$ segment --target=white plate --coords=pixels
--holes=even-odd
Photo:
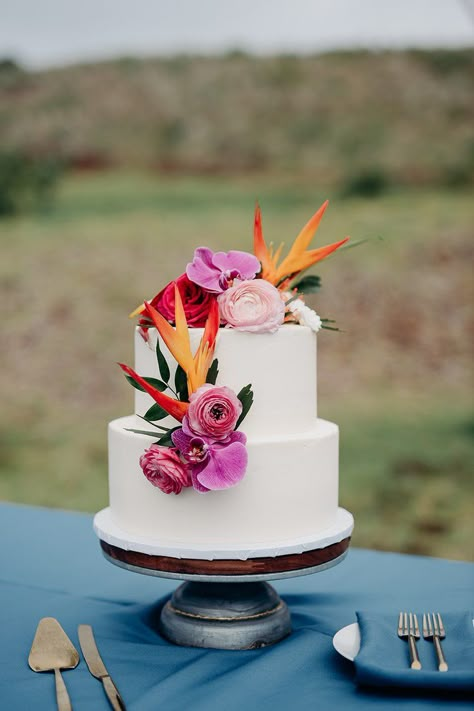
[[[354,661],[360,649],[360,630],[357,622],[349,625],[339,630],[333,637],[333,645],[337,652],[350,661]]]
[[[333,645],[337,652],[347,659],[353,662],[360,650],[360,631],[358,623],[353,623],[339,630],[333,637]],[[474,627],[474,617],[472,621]]]

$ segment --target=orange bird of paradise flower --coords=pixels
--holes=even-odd
[[[207,374],[213,359],[219,326],[219,314],[217,300],[213,300],[206,322],[203,335],[194,356],[191,350],[189,332],[181,296],[175,284],[175,328],[148,302],[144,302],[144,310],[146,314],[152,321],[170,352],[186,374],[189,396],[206,382]],[[130,367],[119,363],[123,371],[139,383],[152,398],[172,416],[181,422],[188,409],[189,403],[176,400],[167,395],[150,385]]]
[[[181,296],[179,290],[175,284],[175,329],[150,303],[145,303],[145,313],[151,319],[174,358],[186,373],[188,385],[188,391],[190,395],[205,383],[208,371],[213,359],[219,325],[219,314],[217,301],[213,300],[206,322],[203,335],[195,355],[192,354],[187,323]]]
[[[261,277],[281,289],[286,289],[292,280],[303,271],[323,259],[336,250],[350,239],[347,237],[335,243],[312,250],[307,249],[317,229],[328,204],[327,199],[303,228],[295,240],[287,256],[278,264],[283,248],[283,242],[274,253],[272,244],[268,247],[263,236],[260,206],[256,205],[254,221],[254,253],[262,265]]]

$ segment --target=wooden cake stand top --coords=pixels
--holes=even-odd
[[[229,550],[224,548],[212,554],[205,547],[190,549],[169,546],[163,541],[154,541],[127,533],[115,524],[110,509],[105,509],[95,515],[94,526],[104,556],[112,563],[131,571],[154,576],[205,582],[240,582],[263,581],[309,574],[327,569],[341,562],[348,552],[353,526],[353,516],[346,510],[339,508],[334,525],[306,539],[298,539],[258,549]]]
[[[163,577],[193,580],[214,580],[225,579],[266,580],[308,574],[331,567],[341,561],[347,553],[350,542],[350,536],[326,547],[303,552],[277,556],[252,558],[246,560],[226,559],[211,560],[178,558],[168,556],[152,555],[120,548],[100,539],[102,550],[107,559],[119,566],[141,573]]]

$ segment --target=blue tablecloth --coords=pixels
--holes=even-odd
[[[88,515],[0,503],[0,707],[8,711],[55,709],[54,682],[52,674],[35,674],[28,668],[27,657],[38,621],[43,616],[55,616],[78,648],[77,624],[92,624],[102,656],[130,711],[181,711],[186,708],[195,711],[262,711],[337,710],[398,709],[448,709],[472,708],[471,700],[461,697],[363,689],[354,684],[352,663],[340,657],[332,647],[332,637],[337,630],[355,620],[355,610],[440,609],[446,611],[472,608],[474,566],[461,562],[352,549],[344,563],[323,573],[276,582],[275,587],[291,607],[294,631],[290,637],[275,646],[258,650],[237,652],[183,648],[172,645],[159,637],[154,628],[157,612],[177,582],[130,573],[104,561]],[[75,670],[63,673],[75,711],[107,711],[109,707],[100,683],[90,675],[83,660]]]

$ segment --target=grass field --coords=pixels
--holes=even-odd
[[[342,333],[323,332],[318,339],[319,413],[341,426],[341,503],[356,514],[355,545],[466,559],[472,555],[472,380],[472,293],[470,264],[474,210],[470,194],[457,191],[392,191],[377,200],[346,200],[324,193],[315,185],[279,178],[191,178],[161,179],[129,174],[101,175],[65,179],[53,208],[43,213],[3,221],[0,226],[1,241],[0,286],[3,325],[1,385],[3,405],[0,414],[0,496],[6,500],[94,511],[107,503],[106,422],[132,410],[132,393],[114,364],[118,360],[132,362],[132,326],[126,315],[139,302],[154,295],[162,285],[181,272],[196,246],[250,249],[254,200],[260,200],[267,239],[290,241],[325,197],[332,198],[316,239],[320,245],[350,234],[355,239],[372,238],[365,245],[333,255],[316,270],[323,278],[323,291],[311,301],[322,316],[336,318]]]

